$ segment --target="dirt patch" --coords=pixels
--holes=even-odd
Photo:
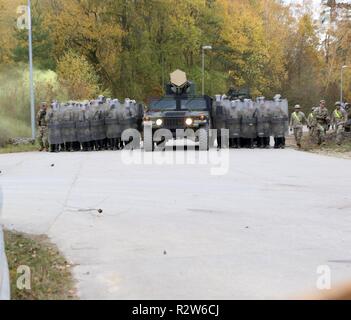
[[[331,133],[327,135],[326,142],[324,146],[319,146],[311,140],[309,136],[305,132],[302,142],[302,148],[299,150],[323,155],[341,158],[346,159],[351,159],[351,137],[346,137],[343,142],[340,146],[335,143],[335,134]],[[293,136],[289,136],[286,140],[287,140],[287,147],[297,149],[295,141]]]

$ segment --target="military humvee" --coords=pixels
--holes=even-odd
[[[156,145],[164,144],[171,139],[179,138],[179,129],[183,130],[192,129],[196,136],[191,137],[187,136],[190,131],[185,131],[185,136],[199,143],[200,150],[208,150],[209,146],[209,131],[212,125],[211,112],[212,102],[212,98],[208,96],[196,95],[194,82],[188,81],[185,72],[177,70],[170,74],[170,83],[166,85],[166,95],[157,100],[153,100],[148,106],[144,116],[144,129],[148,126],[149,131],[145,130],[144,139],[144,147],[145,151],[153,151]]]

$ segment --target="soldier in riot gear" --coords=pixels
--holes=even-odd
[[[262,97],[257,100],[258,106],[256,110],[257,126],[257,146],[260,148],[269,148],[270,146],[271,125],[270,120],[271,118],[270,105],[269,101],[265,101],[264,97]]]
[[[48,126],[46,117],[47,113],[47,106],[46,102],[43,102],[38,113],[36,118],[37,120],[37,124],[39,129],[38,136],[38,140],[40,147],[40,151],[46,150],[47,151],[49,150],[48,133]]]
[[[55,100],[51,105],[50,109],[48,110],[46,118],[47,118],[48,128],[48,139],[50,148],[50,152],[59,152],[60,150],[60,146],[63,142],[61,135],[61,127],[59,113],[59,106],[58,104]]]
[[[227,119],[226,126],[229,130],[229,147],[232,148],[240,148],[241,125],[241,119],[242,103],[240,100],[230,101],[230,107],[228,110],[227,115]]]
[[[116,99],[111,102],[110,108],[106,116],[105,122],[106,124],[106,134],[108,141],[108,145],[111,150],[119,150],[120,148],[121,130],[121,126],[119,120],[118,114],[118,110],[120,106],[118,99]]]
[[[74,151],[73,147],[73,143],[77,140],[76,137],[76,131],[74,115],[73,110],[73,102],[70,102],[64,109],[62,113],[62,120],[61,127],[62,127],[61,131],[62,137],[64,144],[64,150],[68,152]]]
[[[216,128],[217,132],[217,140],[218,148],[226,147],[223,145],[222,136],[222,129],[228,129],[227,127],[227,123],[230,111],[231,103],[227,96],[225,95],[219,96],[221,95],[216,95],[212,110],[212,115],[214,123],[214,127]]]
[[[133,101],[128,98],[126,98],[123,105],[120,107],[119,116],[119,122],[121,126],[121,130],[122,134],[125,130],[132,129],[137,129],[137,110],[136,105]],[[123,141],[121,140],[120,144],[120,148],[122,149],[132,140],[128,141]]]
[[[104,149],[104,143],[106,138],[105,125],[105,116],[103,108],[103,103],[101,100],[100,102],[94,103],[94,104],[91,109],[91,117],[90,121],[91,129],[91,133],[94,147],[96,151],[100,151]]]
[[[279,95],[275,97],[274,102],[272,106],[272,115],[271,122],[272,134],[274,138],[274,143],[275,141],[274,148],[277,149],[281,148],[284,149],[285,147],[285,137],[288,131],[288,105],[286,100],[281,100]]]
[[[257,124],[256,111],[254,107],[253,102],[250,100],[244,100],[244,106],[241,115],[241,135],[242,147],[253,148],[255,147],[254,142],[257,136]]]
[[[82,105],[79,103],[74,103],[72,107],[72,113],[75,124],[77,124],[79,116],[79,113]],[[73,151],[81,151],[81,144],[79,140],[78,139],[78,131],[75,125],[75,132],[76,130],[75,139],[76,137],[75,141],[72,142],[72,147]]]
[[[78,116],[76,121],[77,135],[77,139],[81,145],[81,149],[86,152],[91,150],[91,143],[92,137],[91,139],[90,125],[89,112],[88,107],[88,103],[83,103],[79,109],[78,112]]]

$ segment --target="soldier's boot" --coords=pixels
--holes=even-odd
[[[98,140],[97,142],[96,140],[95,150],[97,151],[101,151],[101,149],[100,140]]]
[[[86,151],[92,151],[91,142],[87,142],[85,143]]]
[[[343,129],[339,127],[337,129],[336,138],[336,142],[338,146],[339,144],[339,147],[342,143],[343,137]]]
[[[221,134],[218,134],[217,137],[217,145],[218,149],[221,149],[222,147],[222,143]]]
[[[117,145],[117,140],[118,139],[114,138],[112,140],[112,145],[111,149],[114,151],[118,150]]]
[[[236,139],[237,143],[236,141],[237,145],[237,148],[240,149],[241,147],[241,138],[238,138]]]
[[[285,137],[281,137],[280,140],[280,147],[281,149],[285,149],[286,143],[286,141]]]
[[[105,150],[107,150],[107,139],[103,139],[102,141],[101,139],[101,147],[102,151]]]

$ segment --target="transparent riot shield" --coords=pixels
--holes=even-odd
[[[120,104],[115,102],[113,102],[110,109],[107,114],[105,121],[106,129],[106,135],[108,139],[116,139],[121,137],[122,130],[120,125],[119,118],[118,109],[120,108]]]
[[[285,98],[285,100],[276,99],[278,100],[272,101],[270,103],[270,107],[272,111],[271,124],[272,137],[278,137],[276,138],[285,137],[288,133],[289,122],[288,119],[289,119],[288,114],[288,102]]]
[[[137,129],[137,111],[136,106],[133,102],[128,99],[126,99],[124,103],[121,107],[121,109],[119,113],[120,117],[120,123],[122,132],[129,129]]]
[[[63,142],[68,143],[72,142],[77,141],[76,136],[76,126],[74,118],[73,110],[73,106],[71,105],[69,106],[64,108],[62,116],[61,129],[61,133]]]
[[[88,114],[88,110],[84,107],[80,110],[79,109],[78,119],[76,122],[77,139],[80,143],[84,143],[89,142],[92,140],[90,127],[90,123]]]
[[[50,145],[58,145],[63,143],[63,141],[61,133],[60,112],[60,110],[57,105],[54,105],[48,114],[48,140]]]
[[[230,107],[228,111],[226,122],[226,126],[229,130],[229,134],[230,138],[240,138],[241,134],[241,114],[243,107],[243,103],[239,100],[235,100],[230,102]]]
[[[241,137],[245,139],[255,139],[257,134],[257,124],[255,108],[253,101],[247,99],[243,101],[243,106],[241,114]]]
[[[99,105],[93,107],[92,116],[90,120],[90,125],[92,140],[97,141],[106,139],[105,122],[103,108]]]
[[[258,100],[255,105],[256,107],[257,130],[257,136],[260,138],[265,138],[270,137],[271,133],[271,105],[270,101],[260,100]]]

